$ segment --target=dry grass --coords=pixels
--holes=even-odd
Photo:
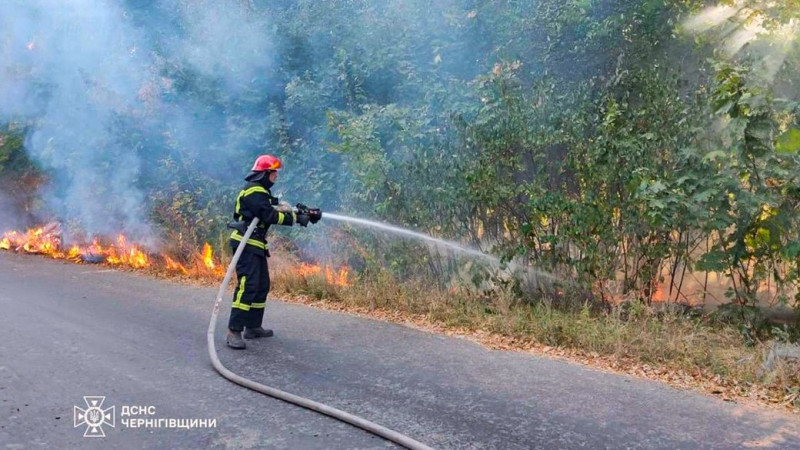
[[[270,260],[274,295],[322,308],[343,311],[405,324],[441,333],[467,337],[491,348],[532,352],[588,364],[595,367],[664,381],[674,386],[699,390],[730,400],[752,400],[763,404],[778,405],[800,413],[800,363],[778,362],[768,373],[760,373],[771,343],[749,345],[736,328],[713,323],[705,318],[692,318],[673,313],[659,313],[638,304],[603,312],[592,311],[589,307],[567,310],[542,302],[527,305],[500,291],[487,295],[479,295],[468,289],[439,290],[433,282],[398,282],[385,271],[369,275],[362,274],[347,287],[330,284],[322,273],[306,276],[300,275],[291,258],[285,254]],[[211,269],[198,265],[183,275],[156,265],[144,270],[115,266],[119,270],[143,272],[159,277],[211,286],[218,283],[228,258],[223,254],[222,266]]]
[[[527,351],[559,357],[605,369],[664,381],[676,387],[698,390],[732,401],[753,401],[764,404],[778,405],[800,413],[800,367],[783,363],[766,375],[758,372],[768,347],[766,342],[749,347],[742,335],[733,327],[715,324],[706,318],[693,318],[674,313],[660,313],[641,305],[601,312],[593,311],[588,307],[566,311],[544,303],[524,304],[501,292],[489,296],[476,294],[463,289],[447,291],[431,288],[431,283],[417,282],[399,283],[386,273],[360,277],[347,287],[328,284],[322,275],[301,276],[290,264],[272,266],[273,292],[289,299],[323,308],[349,312],[407,324],[424,329],[469,337],[489,347]]]

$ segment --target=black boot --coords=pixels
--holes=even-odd
[[[235,349],[246,349],[246,344],[242,337],[242,332],[238,331],[231,331],[229,330],[226,337],[226,343],[228,347]]]
[[[244,334],[244,338],[248,339],[252,339],[265,337],[269,337],[273,336],[273,331],[270,329],[265,329],[261,327],[255,328],[245,328]]]

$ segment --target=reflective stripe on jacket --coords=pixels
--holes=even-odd
[[[248,182],[238,195],[236,201],[233,220],[249,222],[255,217],[260,218],[256,229],[247,242],[246,250],[257,251],[262,253],[268,250],[266,235],[269,228],[273,224],[290,226],[294,224],[296,218],[294,213],[285,213],[277,211],[273,205],[277,203],[277,199],[273,197],[270,191],[260,183],[254,182]],[[244,236],[235,229],[230,236],[232,241],[240,242]]]

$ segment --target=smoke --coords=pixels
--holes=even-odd
[[[394,0],[386,2],[279,2],[228,0],[8,0],[0,2],[0,123],[21,122],[27,131],[25,144],[28,154],[47,174],[50,182],[39,191],[42,220],[58,219],[92,235],[111,235],[121,232],[142,243],[155,235],[148,218],[156,194],[207,191],[208,181],[236,189],[254,155],[271,152],[284,156],[287,169],[276,191],[291,192],[290,201],[303,201],[324,207],[338,207],[352,183],[347,175],[348,159],[323,147],[338,138],[328,127],[326,111],[343,111],[361,115],[368,105],[407,107],[410,118],[424,110],[434,131],[448,118],[447,107],[464,100],[469,81],[494,66],[494,48],[509,39],[492,24],[499,12],[471,1],[439,0],[434,5],[420,0]],[[410,154],[387,117],[380,138],[390,164],[401,166]],[[13,215],[14,211],[2,210],[0,215]]]
[[[683,28],[691,34],[708,36],[721,51],[723,56],[731,60],[746,59],[751,61],[756,74],[760,77],[759,83],[773,84],[789,54],[794,51],[800,38],[800,21],[796,18],[791,18],[781,22],[779,17],[777,22],[768,13],[772,6],[765,2],[754,2],[758,8],[754,9],[742,0],[738,0],[729,5],[709,6],[684,21]]]
[[[274,49],[271,41],[265,37],[269,24],[260,19],[254,19],[246,8],[234,7],[219,8],[220,2],[212,0],[178,4],[179,21],[183,24],[184,36],[169,43],[170,53],[182,56],[188,64],[206,76],[223,81],[223,88],[234,93],[239,93],[248,88],[263,86],[267,80],[263,78],[272,65],[272,56]]]
[[[0,211],[17,211],[19,208],[18,202],[12,197],[7,195],[0,189]],[[17,215],[0,215],[0,230],[17,228],[20,224],[20,221]]]
[[[78,219],[89,232],[114,232],[108,226],[115,223],[127,231],[139,234],[146,233],[146,226],[138,220],[143,195],[135,188],[140,162],[138,155],[118,143],[110,129],[117,117],[129,115],[138,103],[137,93],[147,76],[148,61],[135,49],[140,37],[136,31],[121,21],[122,11],[105,2],[81,0],[73,2],[4,2],[0,10],[0,26],[4,31],[2,53],[2,85],[12,85],[12,93],[0,106],[0,114],[5,118],[23,117],[36,123],[25,144],[31,157],[40,162],[43,168],[56,174],[57,185],[51,186],[45,199],[48,212],[54,216]]]
[[[72,0],[64,3],[45,0],[5,0],[0,6],[0,122],[25,122],[29,130],[25,144],[30,157],[50,175],[51,183],[42,189],[43,215],[74,223],[87,233],[107,235],[123,232],[138,240],[148,240],[154,234],[146,219],[146,189],[157,189],[161,181],[146,178],[160,162],[181,155],[191,161],[200,160],[209,172],[223,171],[230,152],[250,142],[230,130],[236,126],[229,117],[251,117],[252,111],[219,111],[209,106],[218,101],[245,95],[269,82],[267,73],[272,64],[272,44],[263,31],[268,24],[250,19],[239,1],[195,1],[165,0],[127,4],[121,0]],[[206,98],[186,94],[197,91],[200,84],[215,94]],[[0,217],[15,213],[3,207]],[[183,86],[176,86],[181,71]]]

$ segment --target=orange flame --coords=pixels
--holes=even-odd
[[[349,269],[346,265],[337,270],[333,269],[328,266],[322,267],[318,265],[305,263],[301,263],[297,270],[298,274],[304,277],[315,275],[321,273],[324,275],[325,281],[329,284],[341,286],[350,286],[349,277]]]
[[[4,233],[0,242],[0,248],[10,250],[14,250],[19,252],[51,254],[56,252],[60,246],[60,230],[57,222],[43,227],[34,228],[30,229],[24,234],[14,231]]]
[[[42,254],[57,258],[65,258],[87,262],[104,262],[114,265],[122,265],[137,269],[151,266],[150,257],[139,246],[129,243],[124,235],[117,236],[115,245],[104,246],[97,238],[87,245],[72,245],[66,250],[61,250],[61,234],[60,225],[54,222],[41,227],[32,228],[25,232],[11,231],[5,232],[0,239],[0,249],[10,250],[20,252]]]
[[[147,255],[135,245],[128,244],[124,235],[118,235],[117,240],[117,247],[111,246],[104,252],[101,251],[97,254],[106,254],[106,262],[115,265],[125,265],[134,268],[144,268],[149,266],[149,260]],[[95,242],[98,249],[103,249]]]
[[[218,261],[214,259],[212,246],[208,243],[204,243],[201,252],[194,252],[192,264],[194,268],[192,272],[198,275],[219,277],[224,276],[226,268],[221,265]]]
[[[149,254],[138,245],[130,243],[124,235],[118,235],[113,243],[107,245],[96,238],[87,244],[77,244],[62,248],[60,223],[54,222],[40,227],[32,228],[25,232],[9,231],[0,235],[0,249],[17,252],[43,254],[58,259],[69,259],[76,262],[101,263],[138,269],[154,267],[154,268],[184,275],[204,277],[219,277],[224,275],[226,268],[214,259],[213,250],[210,244],[205,243],[201,252],[196,252],[181,262],[167,255]]]
[[[189,271],[186,267],[170,258],[170,257],[165,255],[164,257],[166,264],[166,268],[171,271],[180,272],[185,275],[189,275]]]
[[[345,267],[341,267],[337,272],[333,270],[326,266],[325,270],[325,274],[326,280],[329,284],[333,284],[341,286],[347,286],[350,284],[348,282],[349,268]]]
[[[81,248],[77,245],[73,245],[69,250],[67,254],[67,258],[72,259],[78,258],[81,256],[82,252]]]
[[[210,269],[215,269],[215,264],[213,258],[213,251],[209,243],[205,243],[203,247],[202,254],[203,261],[206,267]]]
[[[298,274],[305,277],[319,273],[321,269],[321,267],[317,265],[312,265],[305,263],[301,263],[298,269]]]

